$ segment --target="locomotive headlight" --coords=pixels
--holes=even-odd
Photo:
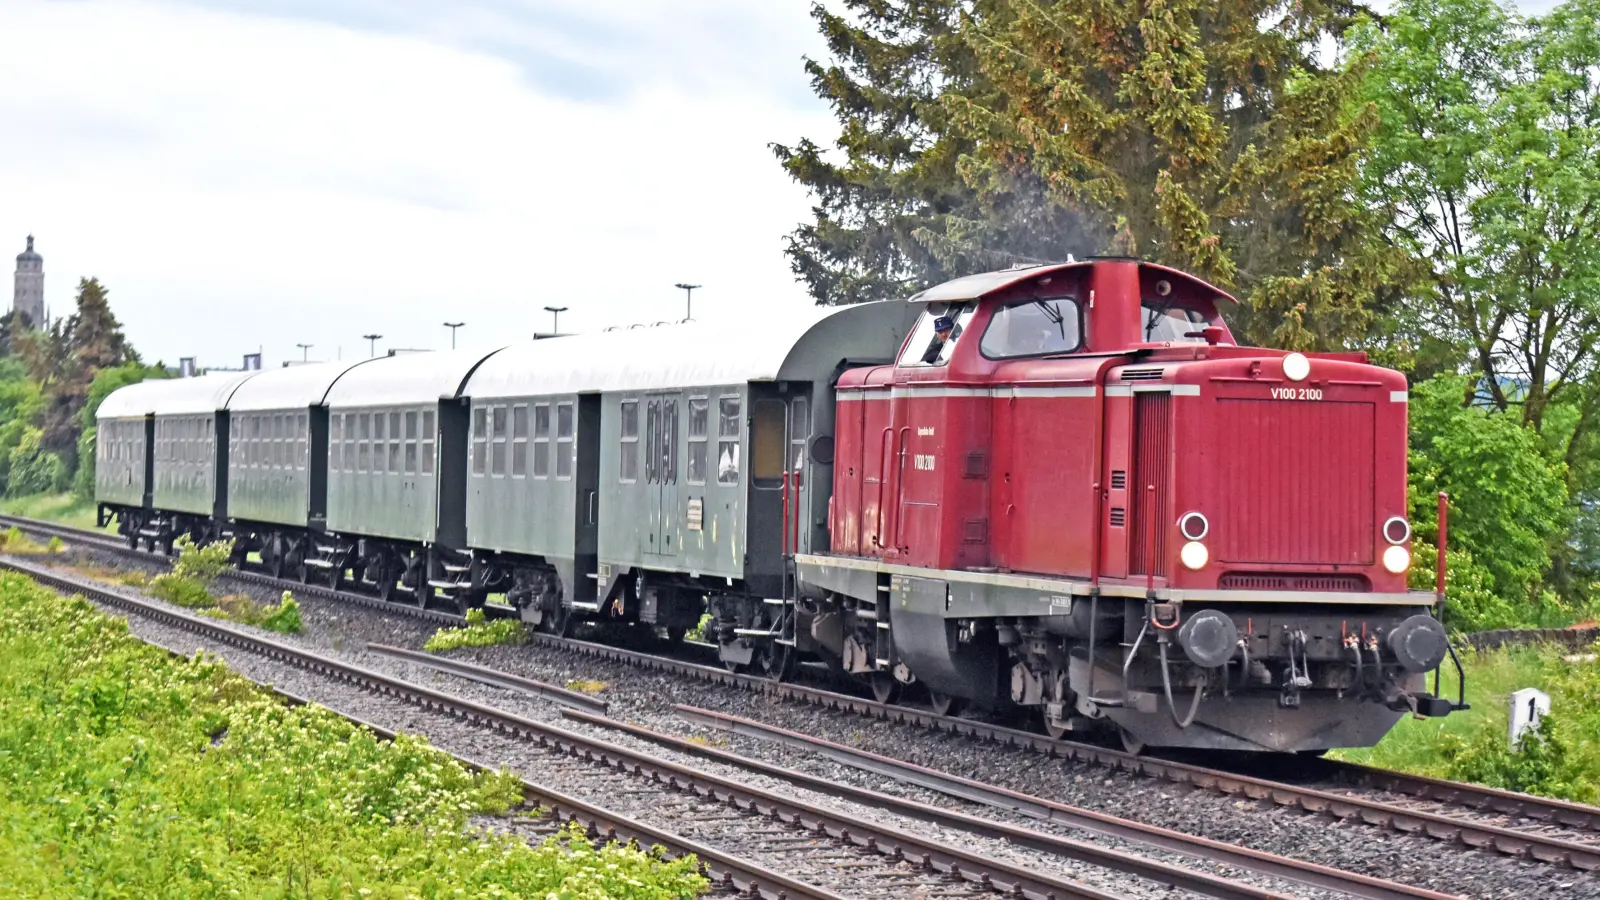
[[[1197,541],[1189,541],[1183,545],[1180,551],[1180,560],[1187,569],[1198,570],[1206,566],[1209,560],[1209,552],[1204,544]]]
[[[1396,545],[1391,545],[1382,553],[1382,565],[1388,571],[1394,574],[1401,574],[1407,571],[1410,565],[1411,557],[1409,552],[1404,546]]]
[[[1310,362],[1302,353],[1292,352],[1282,358],[1282,366],[1285,377],[1293,381],[1301,381],[1308,377],[1310,370]]]

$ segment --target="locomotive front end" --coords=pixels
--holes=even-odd
[[[1214,346],[1197,359],[1160,367],[1160,383],[1139,380],[1150,365],[1125,367],[1107,385],[1128,388],[1129,468],[1122,478],[1113,472],[1107,503],[1128,509],[1128,574],[1145,578],[1145,601],[1124,606],[1122,668],[1092,690],[1083,692],[1084,711],[1113,718],[1136,743],[1298,752],[1374,744],[1406,713],[1440,717],[1452,711],[1452,703],[1428,691],[1425,677],[1450,657],[1446,632],[1434,615],[1435,595],[1407,590],[1411,533],[1407,515],[1407,390],[1403,374],[1367,364],[1359,355],[1308,355]]]

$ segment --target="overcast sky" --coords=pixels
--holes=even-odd
[[[382,333],[378,347],[439,348],[449,343],[442,321],[466,321],[461,344],[520,339],[550,327],[546,305],[563,306],[562,331],[680,318],[685,306],[674,282],[696,282],[695,318],[731,317],[750,307],[775,317],[808,304],[782,253],[783,236],[808,215],[808,197],[779,169],[766,144],[836,134],[828,109],[810,93],[800,58],[823,53],[804,0],[28,0],[0,0],[0,304],[9,304],[12,260],[31,231],[45,260],[47,302],[54,314],[67,314],[79,276],[98,275],[135,344],[149,361],[195,355],[202,365],[237,365],[240,354],[264,348],[268,366],[302,355],[296,343],[312,342],[311,359],[365,356],[364,333]]]

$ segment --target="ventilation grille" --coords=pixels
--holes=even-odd
[[[1126,518],[1125,509],[1121,507],[1113,507],[1110,511],[1110,525],[1114,527],[1124,527]]]
[[[968,518],[963,521],[963,542],[971,544],[983,544],[988,542],[987,518]]]
[[[1120,376],[1122,381],[1128,382],[1137,381],[1161,381],[1164,374],[1164,368],[1129,368],[1123,370]]]
[[[1369,584],[1364,577],[1357,575],[1304,575],[1269,573],[1227,573],[1219,581],[1219,588],[1226,590],[1265,590],[1331,592],[1355,592],[1360,593],[1369,591]]]
[[[1135,420],[1134,465],[1130,574],[1165,576],[1166,569],[1167,528],[1161,526],[1168,518],[1164,511],[1170,508],[1171,434],[1171,394],[1152,392],[1137,394],[1135,398]]]
[[[1115,470],[1111,473],[1110,488],[1113,490],[1125,490],[1127,486],[1127,475],[1126,471],[1120,470]]]

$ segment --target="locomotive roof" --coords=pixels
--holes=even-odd
[[[287,367],[263,372],[238,386],[226,404],[230,411],[250,411],[302,409],[323,403],[330,389],[346,372],[373,360],[361,360],[351,363],[333,362]]]
[[[903,337],[908,320],[904,303],[880,302],[841,307],[814,307],[757,320],[692,322],[549,339],[514,345],[484,361],[471,377],[466,392],[473,399],[680,388],[778,380],[813,380],[824,377],[844,358],[892,357]]]
[[[161,416],[212,413],[224,408],[229,397],[239,385],[260,374],[256,371],[221,373],[188,378],[146,380],[117,390],[108,395],[97,410],[97,419],[140,417],[150,414]]]
[[[1056,272],[1092,266],[1097,260],[1090,259],[1065,263],[1025,266],[964,276],[929,288],[910,297],[909,302],[918,303],[974,300],[1017,284]],[[1128,259],[1117,261],[1136,262],[1140,269],[1158,273],[1170,278],[1183,280],[1221,300],[1233,301],[1227,293],[1188,273],[1163,265]]]
[[[483,361],[499,353],[503,347],[490,347],[416,353],[373,359],[348,370],[334,382],[326,393],[325,403],[331,407],[418,405],[459,396],[468,378]]]

